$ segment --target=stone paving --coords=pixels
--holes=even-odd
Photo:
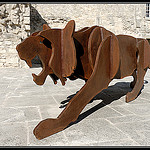
[[[34,127],[42,120],[48,118],[56,118],[65,107],[71,97],[75,95],[78,90],[84,85],[84,81],[79,79],[75,81],[71,81],[68,79],[65,86],[62,86],[59,80],[57,85],[54,85],[50,77],[47,78],[45,84],[40,87],[33,82],[31,73],[35,73],[38,74],[41,70],[41,68],[19,68],[21,69],[13,68],[1,68],[0,71],[0,146],[149,146],[150,144],[150,69],[147,73],[145,77],[144,87],[137,99],[128,103],[125,102],[125,94],[130,90],[129,85],[132,80],[132,77],[127,77],[120,80],[114,80],[110,83],[109,87],[101,92],[88,104],[86,106],[81,113],[79,119],[76,124],[74,124],[62,131],[46,138],[38,141],[33,134]]]

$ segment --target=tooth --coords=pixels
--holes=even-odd
[[[37,77],[37,75],[36,74],[32,73],[33,78],[36,79]]]
[[[26,60],[27,65],[31,68],[32,66],[32,62],[30,60]]]

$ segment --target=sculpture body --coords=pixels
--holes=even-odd
[[[126,94],[126,102],[128,102],[135,99],[140,91],[143,85],[145,73],[150,66],[150,47],[148,41],[144,39],[140,38],[135,38],[131,36],[125,35],[116,35],[102,27],[96,26],[90,27],[86,27],[80,30],[75,32],[75,22],[71,20],[64,29],[52,29],[46,25],[43,25],[43,31],[36,32],[19,44],[18,44],[16,48],[21,59],[25,60],[31,68],[31,61],[37,54],[41,60],[43,67],[42,71],[38,75],[32,74],[34,82],[39,85],[44,84],[46,77],[50,75],[56,85],[59,78],[64,86],[67,77],[71,80],[74,80],[78,78],[85,80],[85,84],[80,90],[69,102],[66,107],[57,118],[51,119],[47,119],[40,122],[35,128],[33,132],[37,139],[42,139],[49,136],[62,130],[66,127],[72,122],[76,121],[79,115],[83,109],[91,100],[94,97],[100,92],[108,87],[109,83],[114,79],[119,79],[123,78],[127,76],[133,76],[134,78],[130,85],[134,89]]]

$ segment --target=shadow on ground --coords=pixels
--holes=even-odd
[[[109,104],[113,102],[114,101],[118,100],[123,96],[127,94],[127,93],[132,91],[132,88],[130,88],[130,82],[119,82],[115,84],[111,86],[110,86],[106,89],[105,89],[95,96],[89,103],[91,103],[96,100],[103,100],[100,103],[90,109],[79,115],[78,119],[74,122],[70,123],[66,128],[70,127],[72,125],[77,123],[81,121],[88,116],[96,111]],[[71,95],[67,97],[67,100],[62,101],[61,104],[64,104],[59,107],[61,108],[65,107],[70,100],[78,93],[76,91],[76,94]],[[149,82],[145,80],[144,83],[145,84],[146,84]],[[141,93],[141,91],[140,91],[138,95],[138,97]],[[142,88],[142,89],[140,90],[144,89],[144,84]]]

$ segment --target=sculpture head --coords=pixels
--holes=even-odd
[[[40,44],[40,42],[44,40],[45,39],[40,36],[38,36],[40,32],[41,31],[37,31],[37,32],[32,33],[29,37],[24,40],[19,44],[16,47],[16,49],[20,58],[20,59],[25,60],[29,67],[33,67],[32,66],[31,60],[38,54],[38,50],[42,48]],[[43,26],[43,30],[50,28],[48,25],[44,24]]]
[[[28,67],[32,67],[31,59],[32,60],[37,54],[37,49],[36,44],[37,46],[36,42],[35,37],[29,37],[23,41],[18,45],[17,46],[16,48],[18,52],[18,54],[21,59],[26,61],[26,63],[30,66]]]
[[[66,80],[63,78],[70,76],[73,72],[76,66],[76,52],[73,38],[73,34],[75,29],[75,22],[72,20],[68,22],[64,29],[48,29],[41,32],[40,31],[40,36],[47,39],[51,42],[52,48],[52,55],[49,61],[49,67],[51,67],[55,75],[63,82]]]
[[[52,72],[51,73],[55,74],[61,81],[64,86],[66,80],[66,76],[67,77],[71,75],[76,67],[76,54],[74,42],[73,38],[73,34],[75,29],[75,22],[72,20],[68,22],[64,29],[52,29],[49,27],[45,25],[43,27],[43,31],[36,32],[34,33],[19,44],[18,44],[16,48],[18,52],[19,56],[22,60],[25,60],[30,67],[32,66],[31,61],[36,55],[40,53],[39,50],[42,50],[46,48],[50,50],[48,53],[50,53],[49,61],[48,63],[48,67],[51,68]],[[51,47],[47,47],[43,42],[45,39],[51,43]],[[47,57],[47,56],[48,55],[44,56]]]

